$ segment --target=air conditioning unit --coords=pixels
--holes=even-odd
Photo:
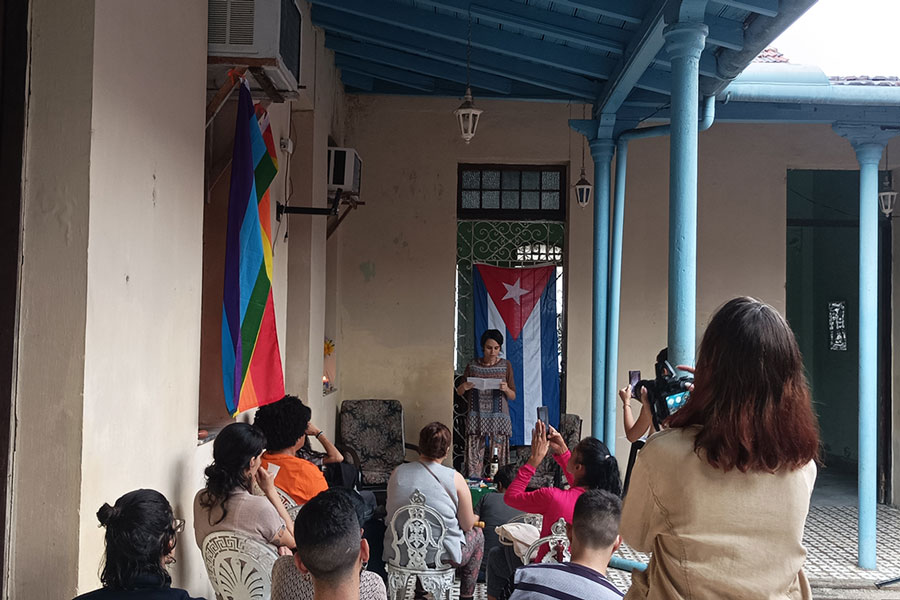
[[[359,196],[362,162],[356,150],[349,148],[328,147],[328,190],[332,192],[339,189]]]
[[[277,90],[290,96],[296,95],[300,80],[300,61],[302,16],[298,0],[208,0],[208,53],[210,57],[210,72],[217,66],[225,73],[229,65],[246,65],[252,68],[261,67]]]

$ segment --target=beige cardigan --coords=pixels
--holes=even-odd
[[[637,457],[622,514],[621,533],[625,542],[638,551],[653,553],[645,573],[635,572],[626,599],[779,599],[806,600],[811,598],[811,590],[802,568],[806,555],[802,537],[816,472],[814,461],[797,470],[777,473],[742,472],[733,469],[727,473],[713,467],[694,451],[693,444],[699,425],[682,429],[671,429],[652,435]]]

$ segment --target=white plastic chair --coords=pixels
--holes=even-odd
[[[391,533],[391,547],[395,556],[386,564],[388,578],[388,600],[399,600],[404,598],[411,577],[414,584],[417,578],[426,592],[430,592],[435,600],[450,600],[455,568],[441,563],[441,557],[446,529],[441,516],[436,510],[425,505],[425,496],[417,489],[410,497],[410,504],[400,507],[391,518],[389,529]]]
[[[542,527],[543,517],[541,514],[533,513],[524,513],[516,516],[509,520],[508,523],[521,522],[535,526],[539,531]]]
[[[275,488],[288,514],[293,521],[296,517],[303,505],[298,503],[285,491],[276,486]]]
[[[541,559],[540,563],[547,563],[568,562],[572,559],[569,546],[569,540],[567,536],[565,519],[561,518],[551,526],[551,535],[540,538],[530,545],[528,549],[522,557],[522,560],[525,565],[532,563],[537,554],[540,547],[544,544],[549,544],[549,550]],[[561,555],[562,560],[557,559],[557,554]]]
[[[210,581],[219,600],[269,600],[271,587],[271,572],[278,555],[273,547],[253,539],[243,533],[234,531],[222,531],[209,534],[204,540],[202,545],[204,561]]]

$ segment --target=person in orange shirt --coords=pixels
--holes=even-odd
[[[323,491],[329,488],[321,469],[311,462],[296,456],[297,451],[304,446],[308,435],[313,435],[328,449],[332,444],[325,439],[324,433],[311,424],[311,409],[295,396],[287,395],[280,400],[257,409],[254,425],[264,433],[267,441],[267,450],[262,456],[262,468],[270,472],[274,470],[270,465],[278,466],[274,481],[275,486],[290,495],[301,506]]]

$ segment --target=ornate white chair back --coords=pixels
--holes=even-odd
[[[410,504],[400,507],[392,517],[390,527],[392,538],[391,546],[395,557],[388,562],[397,566],[410,569],[441,569],[446,567],[440,562],[446,530],[442,516],[434,509],[425,505],[425,496],[417,490],[410,496]]]
[[[275,488],[288,514],[292,519],[296,519],[296,517],[303,505],[298,503],[286,492],[276,486]]]
[[[446,530],[442,516],[434,509],[425,505],[426,497],[416,489],[410,497],[410,503],[397,509],[390,521],[391,545],[393,556],[387,563],[389,599],[402,598],[411,576],[414,583],[417,577],[427,592],[431,592],[436,600],[445,599],[449,600],[453,581],[454,567],[442,563],[441,558]]]
[[[569,562],[571,558],[569,543],[566,531],[566,524],[565,519],[561,518],[551,526],[551,535],[540,538],[531,545],[522,557],[523,563],[526,564],[533,562],[541,546],[548,543],[549,550],[540,560],[541,563],[546,563]]]
[[[542,527],[543,517],[541,514],[533,513],[524,513],[514,517],[508,521],[509,523],[520,522],[535,526],[539,531]]]
[[[278,555],[273,547],[253,539],[241,532],[223,531],[209,534],[203,541],[203,557],[209,578],[219,600],[266,600],[270,598],[272,569]]]

